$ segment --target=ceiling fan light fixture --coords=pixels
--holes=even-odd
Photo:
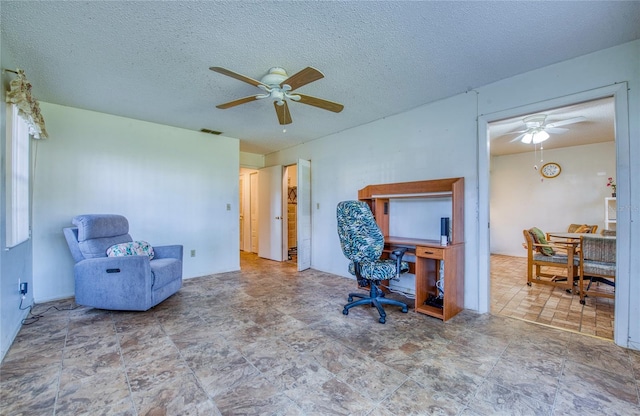
[[[532,140],[534,144],[537,144],[549,139],[550,136],[544,129],[533,134]]]
[[[269,69],[267,74],[261,78],[260,82],[267,85],[272,86],[279,86],[280,83],[289,78],[287,71],[280,67],[273,67]]]
[[[537,129],[538,130],[531,131],[524,134],[521,140],[522,143],[527,144],[538,144],[548,139],[549,139],[550,135],[546,131]]]

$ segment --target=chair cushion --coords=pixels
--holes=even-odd
[[[583,224],[576,228],[575,233],[590,233],[592,228],[592,227],[585,224]]]
[[[106,257],[106,250],[113,245],[132,241],[131,237],[128,233],[129,228],[127,219],[121,215],[105,214],[107,215],[91,214],[77,216],[72,219],[72,223],[77,227],[78,247],[80,251],[85,259],[94,258]]]
[[[337,207],[337,216],[338,234],[340,239],[341,247],[345,256],[352,261],[361,262],[369,262],[377,260],[382,253],[384,246],[384,238],[368,205],[362,201],[341,201]]]
[[[613,263],[615,266],[616,258],[616,238],[612,236],[584,235],[581,240],[581,247],[583,259],[591,261],[595,261]]]
[[[545,255],[540,253],[536,253],[533,257],[534,262],[535,261],[548,262],[561,264],[568,265],[568,256],[560,254],[555,254],[551,256]],[[574,265],[577,266],[579,265],[579,259],[576,255],[574,258]]]
[[[81,242],[89,239],[104,238],[118,236],[128,234],[129,230],[128,220],[123,216],[110,214],[89,214],[87,215],[80,215],[73,218],[72,223],[78,227],[78,241]]]
[[[538,244],[547,245],[548,243],[546,239],[545,235],[538,227],[534,227],[529,230],[533,238],[535,243]],[[543,247],[535,246],[535,249],[540,253],[546,256],[553,256],[556,252],[550,247]]]
[[[616,273],[616,263],[607,262],[591,261],[583,261],[583,274],[589,276],[587,275],[606,276],[610,276],[614,277]]]
[[[107,257],[115,257],[137,255],[145,255],[152,259],[154,258],[154,251],[152,246],[148,242],[144,241],[134,241],[130,242],[122,243],[111,246],[107,249]]]
[[[85,259],[106,257],[107,256],[106,252],[108,248],[116,244],[131,242],[133,238],[128,234],[122,235],[110,237],[90,239],[78,242],[78,246]]]
[[[396,260],[387,259],[370,262],[361,262],[360,267],[361,277],[369,280],[373,280],[377,281],[390,279],[396,276],[397,269],[396,264]],[[409,266],[407,262],[403,261],[401,263],[401,273],[407,272],[409,270]],[[352,275],[356,275],[355,270],[355,266],[352,261],[349,265],[349,271]]]
[[[182,263],[180,260],[173,258],[162,258],[160,259],[155,259],[150,261],[151,270],[153,277],[153,282],[152,284],[153,288],[160,288],[182,276]]]

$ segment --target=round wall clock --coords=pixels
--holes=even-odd
[[[552,178],[556,177],[561,173],[561,169],[560,165],[554,162],[550,162],[543,165],[540,172],[545,178]]]

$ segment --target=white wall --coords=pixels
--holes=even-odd
[[[533,169],[534,164],[540,165],[540,153],[529,152],[511,155],[495,156],[491,159],[491,197],[490,202],[491,218],[491,253],[525,257],[527,252],[522,248],[523,239],[522,230],[535,226],[546,232],[553,231],[565,231],[570,223],[598,225],[598,232],[604,228],[604,198],[611,195],[611,189],[606,186],[608,176],[615,177],[615,142],[603,143],[548,150],[544,150],[544,162],[558,162],[562,169],[560,175],[555,178],[543,179],[539,172]]]
[[[251,153],[244,152],[240,152],[239,160],[240,166],[248,168],[254,168],[256,169],[264,167],[264,155],[260,155]]]
[[[311,160],[312,228],[312,268],[344,276],[351,277],[347,270],[348,261],[341,252],[337,231],[335,210],[338,202],[349,199],[357,199],[357,191],[367,185],[453,177],[465,177],[465,237],[466,249],[465,308],[477,309],[477,223],[476,219],[477,193],[475,188],[477,159],[476,118],[477,98],[474,92],[453,97],[420,107],[405,113],[399,114],[276,153],[268,155],[265,161],[266,165],[293,164],[298,158]],[[400,227],[399,221],[411,222],[411,218],[391,218]],[[433,219],[439,230],[440,215],[436,214]]]
[[[183,274],[186,278],[239,269],[238,202],[239,140],[218,135],[214,141],[207,134],[52,104],[40,103],[50,139],[38,142],[34,180],[33,229],[34,296],[37,303],[74,295],[73,263],[61,229],[71,225],[72,216],[87,213],[119,213],[129,218],[131,237],[148,241],[153,245],[182,244],[184,248]],[[196,257],[190,257],[190,250],[196,250]]]

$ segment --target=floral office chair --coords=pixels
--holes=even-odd
[[[369,286],[370,292],[368,297],[360,293],[348,293],[348,304],[344,306],[343,314],[348,315],[350,308],[361,305],[370,305],[376,307],[380,315],[379,322],[384,324],[386,320],[386,314],[382,306],[383,304],[400,306],[403,313],[407,313],[408,309],[407,305],[399,301],[386,298],[384,292],[378,287],[382,281],[397,278],[399,274],[409,270],[408,264],[401,259],[406,249],[397,250],[392,253],[397,259],[380,259],[384,246],[384,238],[368,205],[361,201],[343,201],[337,205],[337,216],[338,232],[343,253],[351,262],[349,266],[350,273],[356,276],[360,286]],[[362,299],[353,301],[353,297]]]

